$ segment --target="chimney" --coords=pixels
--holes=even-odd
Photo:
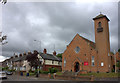
[[[17,56],[19,55],[15,55],[15,58],[19,57]]]
[[[20,54],[19,57],[22,57],[22,54]]]
[[[56,56],[56,51],[55,52],[54,50],[53,55]]]
[[[28,50],[28,55],[31,54],[33,54],[29,51]]]
[[[24,51],[23,55],[25,56],[26,54]]]
[[[43,53],[46,54],[47,52],[47,51],[44,47]]]

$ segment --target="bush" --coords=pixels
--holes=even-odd
[[[58,70],[55,68],[49,68],[48,71],[49,69],[49,73],[56,73]]]
[[[115,72],[114,68],[113,70],[112,68],[112,72]]]

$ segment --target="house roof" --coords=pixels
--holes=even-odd
[[[92,19],[94,20],[105,17],[108,21],[110,21],[107,17],[106,15],[100,14],[94,18]]]
[[[61,61],[61,59],[51,54],[46,53],[48,54],[40,53],[40,55],[43,59],[48,60],[50,60]]]
[[[14,61],[14,62],[26,60],[26,57],[28,56],[24,55],[23,56],[14,58],[12,61]]]

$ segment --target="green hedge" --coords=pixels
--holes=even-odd
[[[55,68],[49,68],[49,73],[56,73],[58,70]]]

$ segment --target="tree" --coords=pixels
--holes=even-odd
[[[120,67],[120,61],[118,61],[116,65],[118,67]]]
[[[38,53],[35,49],[34,52],[34,53],[29,52],[26,59],[27,59],[27,60],[30,64],[30,66],[35,68],[37,70],[38,65],[39,67],[39,61],[38,56],[37,58]]]
[[[2,36],[2,32],[0,32],[0,44],[4,45],[5,44],[9,42],[5,41],[6,39],[7,41],[7,36],[6,35]]]
[[[7,0],[0,0],[1,3],[6,4],[7,2]]]
[[[120,52],[120,48],[119,47],[118,52]]]
[[[62,53],[58,54],[55,56],[62,58]]]
[[[114,55],[113,51],[112,53],[111,51],[110,54]]]

